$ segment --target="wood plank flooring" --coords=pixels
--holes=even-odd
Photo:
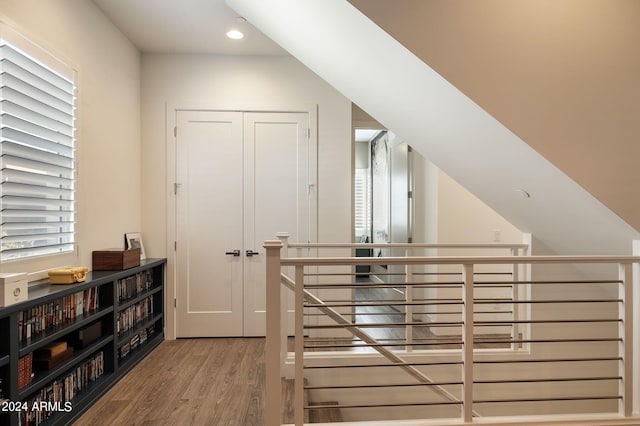
[[[165,341],[92,406],[74,425],[80,426],[107,425],[204,425],[247,426],[264,424],[264,397],[265,387],[264,338],[204,338]],[[378,308],[375,312],[359,307],[357,323],[378,322],[393,322],[398,320],[397,312]],[[369,328],[370,332],[383,341],[389,342],[402,337],[405,329]],[[291,418],[291,404],[285,401],[293,397],[290,387],[283,386],[285,422]],[[343,342],[317,341],[321,346],[336,344],[354,344],[350,338]],[[433,339],[427,327],[416,327],[416,331],[424,328],[425,335],[415,336],[424,339]],[[357,351],[371,351],[371,348],[350,348]],[[337,418],[313,419],[317,421],[336,420]],[[311,410],[316,414],[324,410]],[[348,350],[346,347],[333,350]],[[370,295],[366,299],[376,299]]]
[[[213,339],[184,339],[164,342],[110,390],[76,422],[76,426],[93,425],[264,425],[264,393],[265,389],[264,338],[217,338]]]

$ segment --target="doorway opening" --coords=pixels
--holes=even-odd
[[[398,140],[394,134],[379,126],[358,127],[354,126],[354,218],[354,241],[358,243],[407,243],[412,241],[413,215],[413,192],[412,149],[405,143]],[[404,301],[405,297],[403,283],[405,279],[403,267],[358,265],[355,282],[369,285],[354,289],[354,299],[358,302],[390,303]],[[399,305],[391,306],[356,307],[354,314],[356,323],[401,322],[404,312],[404,307]],[[404,255],[404,250],[362,247],[357,249],[355,255],[359,257],[380,257]],[[378,338],[394,337],[399,330],[382,328],[368,331],[375,333]],[[379,288],[370,284],[380,284]],[[388,285],[398,283],[397,287]]]

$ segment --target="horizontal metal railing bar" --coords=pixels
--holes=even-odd
[[[461,344],[463,340],[445,340],[447,339],[451,339],[458,336],[453,336],[451,337],[442,337],[420,338],[414,338],[412,342],[428,342],[438,344]],[[329,343],[328,346],[340,344],[327,342],[328,339],[318,338],[317,339],[311,338],[305,338],[305,343],[318,343],[318,345],[309,345],[309,347],[318,347],[324,344]],[[406,342],[406,339],[402,338],[384,338],[382,339],[378,339],[378,342]],[[484,343],[487,337],[477,336],[474,340],[475,343]],[[352,342],[346,345],[353,345],[353,343],[363,342],[362,340],[356,338],[347,341]],[[348,339],[330,339],[331,341],[346,342]],[[511,340],[504,339],[503,343],[510,343]],[[495,336],[490,337],[495,339]]]
[[[488,360],[475,360],[473,364],[494,364],[517,363],[562,363],[585,362],[603,362],[622,361],[622,357],[587,357],[585,358],[555,358],[533,359]],[[418,363],[394,364],[387,363],[369,364],[324,365],[305,365],[304,369],[331,369],[354,368],[387,367],[398,367],[403,365],[418,366],[464,365],[465,364],[461,361],[422,362]]]
[[[419,286],[431,287],[432,286],[451,286],[462,285],[462,282],[435,282],[431,283],[421,282],[401,282],[396,283],[386,283],[382,284],[374,283],[333,283],[311,284],[303,284],[306,289],[325,288],[392,288],[396,287]]]
[[[303,369],[331,369],[354,368],[386,367],[422,366],[432,366],[455,365],[463,365],[463,361],[444,361],[440,362],[428,362],[416,363],[406,362],[402,364],[392,364],[388,363],[384,364],[356,364],[334,365],[305,365]]]
[[[518,398],[506,399],[484,400],[474,400],[473,403],[503,403],[526,402],[542,402],[565,401],[572,401],[595,400],[621,400],[622,396],[616,395],[618,396],[585,396],[575,397],[533,398]]]
[[[421,287],[430,288],[439,286],[441,288],[450,288],[454,286],[462,286],[462,283],[435,283],[431,284],[423,283],[388,283],[382,284],[368,283],[364,284],[352,283],[324,283],[322,284],[305,284],[304,288],[310,289],[323,288],[354,288],[358,289],[365,288],[384,288]]]
[[[622,357],[589,357],[585,358],[554,358],[532,359],[516,359],[494,360],[474,360],[474,364],[495,364],[518,363],[551,363],[574,362],[599,362],[622,361]]]
[[[425,256],[405,258],[383,257],[368,258],[360,257],[324,257],[302,258],[281,258],[281,265],[286,266],[306,265],[310,266],[335,265],[386,265],[431,264],[435,265],[450,264],[462,265],[467,264],[571,264],[598,263],[609,263],[613,264],[626,263],[640,263],[640,256],[613,256],[583,255],[581,256],[468,256],[464,257],[454,256]]]
[[[379,312],[347,313],[341,313],[341,315],[346,316],[379,316],[402,315],[406,314],[403,312],[398,311],[396,312]],[[487,310],[489,311],[474,310],[474,314],[505,314],[514,313],[510,310],[500,311]],[[323,313],[304,313],[303,315],[308,317],[319,316],[327,316]],[[455,314],[459,315],[463,313],[460,311],[452,311],[450,312],[442,312],[439,314]],[[422,313],[418,312],[415,312],[411,315],[418,316],[431,315],[427,312]],[[319,308],[316,306],[310,307],[310,309]]]
[[[451,337],[443,337],[441,338],[415,338],[412,342],[427,342],[439,344],[459,344],[463,342],[460,340],[452,341],[454,340],[437,340],[442,339],[453,338]],[[309,345],[309,347],[319,347],[324,345],[331,346],[338,345],[341,343],[330,343],[325,340],[321,339],[305,339],[305,343],[319,343],[316,345]],[[385,338],[384,339],[380,339],[377,341],[381,343],[394,342],[406,342],[405,338]],[[349,346],[353,346],[353,343],[363,343],[363,340],[355,339],[349,342],[352,343],[344,343]],[[339,341],[345,342],[347,340],[341,340],[335,339]],[[363,344],[359,346],[363,346]]]
[[[328,304],[339,303],[353,303],[344,301],[347,300],[344,298],[342,299],[329,299],[323,300],[327,305],[325,306],[331,306]],[[393,302],[398,300],[396,299],[371,299],[376,301],[385,302]],[[318,304],[314,304],[312,303],[314,306],[321,306]],[[366,303],[364,300],[362,303]],[[312,302],[305,302],[307,303],[311,303]],[[357,300],[356,303],[358,303]]]
[[[386,384],[373,384],[369,385],[365,384],[343,385],[321,385],[317,386],[307,385],[303,389],[310,390],[337,389],[355,389],[378,388],[405,387],[440,386],[459,385],[463,385],[463,381],[442,381],[444,382],[421,383],[408,383]],[[599,381],[622,380],[622,376],[610,377],[589,377],[567,378],[532,379],[517,379],[505,381],[496,380],[474,381],[473,384],[496,384],[519,383],[569,382],[578,381]]]
[[[404,316],[406,313],[397,311],[395,312],[381,312],[359,313],[341,313],[341,315],[346,317],[349,316],[353,317],[356,316],[383,316],[400,315]],[[327,316],[323,313],[304,313],[303,315],[306,317]],[[423,313],[418,315],[424,315]]]
[[[581,280],[555,280],[533,281],[518,281],[508,282],[508,284],[513,285],[531,284],[546,285],[580,284],[620,284],[623,282],[619,280],[590,280],[585,279]],[[474,285],[494,284],[501,283],[499,284],[506,283],[503,281],[474,281]]]
[[[621,303],[623,299],[580,299],[548,300],[520,300],[518,301],[510,299],[506,301],[497,301],[494,299],[474,299],[474,304],[492,304],[496,303],[505,304],[544,304],[565,303],[569,304],[590,303]]]
[[[478,248],[505,249],[518,248],[527,249],[529,244],[519,243],[512,244],[502,243],[493,244],[487,243],[474,244],[472,243],[385,243],[288,243],[288,248],[364,248],[404,248],[408,249],[419,248],[461,249]]]
[[[500,325],[523,324],[544,324],[567,323],[594,323],[617,322],[622,323],[624,320],[617,318],[613,319],[609,318],[604,318],[600,319],[560,319],[538,320],[499,320],[485,321],[477,320],[473,322],[473,325],[480,325],[484,326],[489,325]]]
[[[351,313],[353,312],[345,313],[341,313],[342,316],[358,317],[359,316],[363,317],[368,316],[406,316],[405,312],[397,311],[395,312],[373,312]],[[480,310],[474,310],[474,314],[480,315],[497,314],[504,315],[509,314],[513,314],[512,310],[498,311],[488,310],[484,311]],[[306,317],[320,317],[327,315],[323,313],[306,313],[302,314]],[[462,315],[462,311],[451,311],[449,312],[441,312],[440,315]],[[411,314],[413,317],[431,315],[431,313],[425,312],[421,313],[419,312],[415,312]],[[311,307],[308,309],[318,309],[318,307]],[[366,324],[364,323],[358,323],[354,325]]]
[[[592,303],[621,303],[623,299],[569,299],[547,300],[522,300],[518,301],[506,298],[497,298],[489,299],[483,298],[481,299],[474,299],[474,304],[492,304],[496,303],[503,304],[565,304]],[[365,303],[357,302],[352,303],[337,299],[335,300],[326,300],[327,304],[325,306],[372,306],[399,305],[396,300],[390,299],[374,299],[382,304],[378,305],[369,305]],[[463,303],[461,299],[414,299],[414,303],[418,305],[459,304]],[[322,305],[315,305],[304,305],[312,307]],[[339,305],[339,303],[344,303],[343,305]]]
[[[623,379],[622,376],[603,376],[599,377],[576,377],[572,378],[568,377],[560,378],[532,379],[522,379],[500,380],[474,380],[473,384],[499,384],[522,383],[534,383],[557,382],[591,381],[608,381],[615,380],[619,381]]]
[[[565,320],[558,319],[554,320],[511,320],[501,321],[497,320],[489,321],[474,321],[473,325],[480,326],[501,326],[515,324],[538,324],[583,323],[606,323],[617,322],[621,323],[623,319],[569,319]],[[388,328],[409,326],[420,327],[443,327],[460,326],[464,324],[462,321],[450,321],[448,322],[399,322],[377,323],[358,323],[357,325],[362,328]],[[319,325],[304,325],[305,329],[324,329],[347,328],[353,327],[355,324],[321,324]]]
[[[464,302],[460,300],[449,300],[443,299],[439,301],[427,302],[411,302],[401,301],[395,302],[391,300],[388,302],[367,302],[363,303],[359,302],[351,303],[353,302],[344,302],[336,301],[323,304],[318,304],[310,303],[304,304],[304,307],[320,307],[324,306],[337,307],[375,307],[398,306],[418,306],[441,305],[460,305]]]
[[[397,283],[386,283],[382,284],[374,283],[332,283],[310,284],[303,284],[306,289],[344,288],[362,289],[365,288],[401,288],[405,287],[424,288],[442,288],[461,287],[463,283],[461,282],[434,282],[430,283],[422,282],[399,282]],[[510,288],[514,286],[511,284],[507,284],[503,285],[480,286],[484,289],[489,288]]]
[[[581,338],[579,339],[518,339],[510,340],[509,342],[514,344],[525,343],[578,343],[601,342],[621,342],[624,340],[621,338]],[[488,340],[481,342],[491,344],[504,343],[504,341],[496,341]]]
[[[319,277],[328,276],[326,277],[343,276],[368,277],[369,275],[398,276],[407,276],[406,272],[397,272],[393,273],[389,272],[374,272],[376,273],[368,272],[317,272],[315,273],[307,272],[302,275],[308,277]],[[459,276],[463,274],[460,272],[416,272],[411,273],[415,276],[419,275],[422,276]],[[514,275],[510,272],[488,272],[474,271],[474,275],[500,275],[509,276]],[[358,259],[368,259],[363,257],[358,257]],[[371,258],[375,260],[380,258]]]
[[[404,276],[407,274],[403,272],[391,273],[380,272],[375,274],[371,273],[348,273],[305,273],[304,275],[305,277],[338,276],[367,276],[371,275],[382,276]]]
[[[347,404],[325,405],[305,405],[304,408],[305,410],[310,409],[325,409],[329,408],[334,409],[365,408],[392,407],[421,406],[453,405],[460,405],[463,403],[460,401],[442,401],[440,402],[426,402],[404,403],[399,403],[377,404],[373,405],[365,404]]]
[[[553,280],[551,281],[493,281],[489,282],[481,281],[474,281],[474,286],[485,287],[499,286],[500,287],[509,287],[515,285],[535,284],[536,285],[547,285],[602,284],[622,284],[621,280]],[[462,281],[444,281],[422,282],[399,282],[383,283],[341,283],[331,284],[327,283],[322,285],[345,285],[360,288],[365,288],[368,286],[375,286],[381,288],[385,288],[386,286],[397,287],[408,285],[419,286],[446,285],[452,286],[457,285],[462,285]],[[306,287],[317,284],[305,284]],[[384,275],[382,274],[374,274],[377,275]]]
[[[440,305],[459,305],[463,304],[462,299],[442,299],[438,300],[428,299],[414,299],[414,302],[399,302],[389,299],[375,299],[381,302],[357,302],[353,303],[349,302],[343,302],[340,300],[328,300],[325,305],[315,304],[305,304],[304,307],[332,306],[332,307],[375,306],[395,306],[410,305],[417,306]],[[503,299],[496,298],[494,299],[474,299],[474,304],[541,304],[567,304],[590,303],[621,303],[623,299],[586,299],[564,300],[543,300],[517,301],[510,299],[503,298]]]
[[[474,339],[473,343],[492,344],[500,344],[539,343],[582,343],[605,342],[621,342],[622,338],[587,338],[565,339],[511,339],[507,340],[493,339],[494,340],[484,339]],[[433,343],[436,344],[462,344],[460,340],[455,342],[445,342]],[[374,328],[366,324],[357,324],[362,328]],[[364,347],[369,346],[373,347],[377,345],[370,344],[358,345]],[[376,346],[393,346],[393,344],[380,344]],[[407,346],[412,344],[401,344],[398,346]],[[356,345],[348,345],[343,347],[358,346]],[[317,348],[319,346],[312,346]],[[332,347],[331,345],[326,347]]]
[[[312,386],[304,386],[304,389],[310,390],[333,389],[350,389],[373,388],[378,388],[401,387],[411,387],[434,386],[457,385],[461,385],[464,383],[460,381],[452,381],[448,382],[417,383],[386,384],[360,385],[354,385]]]
[[[450,322],[435,322],[431,323],[417,322],[384,323],[360,323],[356,325],[362,328],[377,328],[379,327],[388,328],[410,326],[418,327],[425,326],[433,327],[456,326],[464,325],[462,321],[452,321]],[[352,328],[355,324],[321,324],[317,325],[304,325],[305,329],[321,329]]]
[[[400,347],[409,346],[413,347],[420,346],[429,346],[452,345],[458,345],[463,343],[461,342],[442,342],[420,343],[412,342],[414,343],[397,343],[383,342],[385,343],[367,344],[369,343],[357,344],[345,344],[323,345],[304,345],[304,349],[326,349],[349,348],[386,347]],[[510,341],[506,341],[503,343],[510,343]],[[483,342],[475,342],[478,343],[485,343]]]

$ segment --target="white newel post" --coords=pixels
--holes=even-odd
[[[281,293],[280,297],[281,301],[281,306],[280,310],[281,314],[281,337],[280,341],[281,347],[281,372],[283,377],[290,378],[286,369],[286,362],[288,354],[288,328],[289,305],[288,301],[290,292],[284,287],[284,292],[281,284]],[[289,238],[290,236],[288,232],[277,232],[276,235],[281,242],[282,246],[280,258],[285,258],[289,257]],[[280,268],[280,272],[290,277],[290,271],[291,267]]]
[[[266,337],[265,353],[266,375],[265,416],[265,425],[270,426],[282,425],[281,410],[281,336],[282,332],[281,323],[281,315],[282,307],[281,303],[280,262],[280,253],[282,246],[282,242],[278,240],[265,241],[264,246],[266,253]]]

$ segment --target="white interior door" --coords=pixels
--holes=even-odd
[[[180,185],[176,194],[177,247],[176,266],[176,278],[177,337],[230,336],[242,336],[243,312],[243,255],[243,231],[242,226],[243,204],[242,186],[243,178],[242,164],[243,160],[242,114],[237,112],[191,111],[178,111],[177,116],[177,181]],[[225,254],[237,250],[238,256]]]
[[[205,111],[177,111],[177,180],[179,187],[176,197],[177,238],[178,246],[176,259],[177,337],[238,336],[263,336],[265,332],[265,259],[263,241],[275,238],[277,232],[289,232],[292,241],[308,241],[311,225],[310,200],[313,193],[310,189],[309,115],[305,113],[256,113]]]

